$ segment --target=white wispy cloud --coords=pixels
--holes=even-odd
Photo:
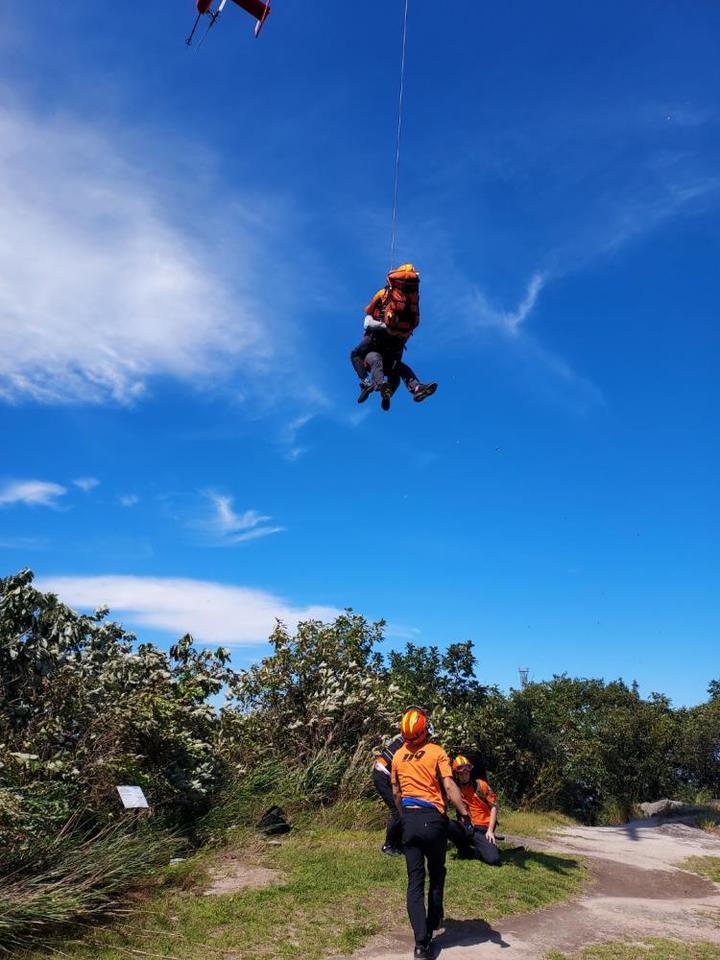
[[[299,442],[298,436],[303,427],[309,423],[314,418],[315,414],[305,413],[294,418],[284,425],[280,432],[280,441],[284,451],[284,458],[292,462],[298,460],[303,454],[307,452],[307,447],[302,446]]]
[[[538,271],[533,274],[528,284],[524,295],[514,310],[510,311],[503,310],[492,304],[486,293],[477,287],[473,287],[466,300],[465,312],[471,325],[493,329],[509,335],[517,335],[534,308],[545,282],[545,275]]]
[[[241,514],[235,513],[232,497],[210,491],[205,494],[212,506],[213,512],[210,518],[194,522],[193,526],[205,531],[216,545],[231,546],[257,539],[284,531],[284,527],[272,524],[272,518],[250,509]]]
[[[131,494],[123,495],[118,497],[118,501],[121,506],[127,508],[133,507],[138,503],[140,499],[137,495]]]
[[[387,639],[395,639],[411,641],[416,639],[421,635],[422,631],[416,627],[392,623],[387,623],[385,627],[384,634]]]
[[[532,311],[545,282],[545,278],[542,273],[536,272],[531,279],[524,297],[520,303],[514,311],[504,315],[503,319],[508,330],[516,332],[521,326]]]
[[[255,261],[264,242],[263,229],[235,199],[228,207],[224,235],[234,243],[233,273],[226,269],[204,232],[201,210],[183,197],[182,177],[150,136],[136,146],[125,130],[90,125],[63,115],[43,116],[19,106],[17,98],[0,92],[0,206],[4,212],[0,241],[0,399],[13,402],[133,402],[144,394],[154,376],[169,376],[196,386],[210,386],[242,365],[247,375],[264,370],[274,347],[258,320],[250,267],[243,269],[242,249],[252,250]],[[217,212],[206,208],[209,221]]]
[[[668,226],[690,217],[716,213],[720,202],[720,179],[712,152],[707,150],[707,128],[720,119],[715,105],[666,103],[630,103],[626,110],[608,109],[604,101],[576,112],[565,103],[537,113],[529,121],[484,134],[454,160],[450,177],[444,152],[434,169],[429,165],[433,199],[406,229],[413,237],[414,255],[442,292],[435,297],[427,284],[425,295],[435,317],[447,316],[447,335],[468,337],[512,363],[535,390],[564,397],[574,407],[603,400],[601,392],[559,349],[546,346],[541,325],[532,322],[540,316],[541,296],[557,280],[619,255]],[[498,237],[482,237],[492,252],[479,277],[456,254],[455,236],[446,226],[444,210],[457,198],[457,185],[477,182],[501,191],[521,191],[530,214],[529,230],[518,219],[509,234],[508,223],[501,221]],[[493,276],[492,263],[501,263],[502,284],[507,284],[507,262],[516,265],[518,289],[525,290],[509,310]],[[453,304],[448,304],[447,290],[455,291]],[[582,304],[578,304],[577,323],[582,324]]]
[[[534,270],[517,305],[511,310],[504,309],[480,287],[452,264],[448,264],[448,273],[456,275],[455,288],[468,291],[459,299],[458,309],[470,332],[496,333],[495,344],[505,348],[544,394],[555,396],[562,385],[571,390],[572,405],[575,410],[605,402],[599,387],[575,368],[569,360],[543,344],[540,330],[531,331],[531,318],[544,288],[561,277],[578,272],[601,259],[617,255],[629,245],[639,242],[675,219],[707,212],[720,202],[720,177],[705,170],[681,152],[659,152],[648,157],[636,178],[615,185],[613,195],[595,195],[586,208],[575,211],[573,219],[574,236],[549,245],[542,268]]]
[[[100,482],[97,478],[91,477],[86,477],[82,478],[78,478],[72,482],[84,492],[88,492],[98,486]]]
[[[57,483],[38,480],[26,480],[6,483],[0,490],[0,506],[6,506],[20,504],[31,506],[57,507],[59,499],[67,494],[67,488]]]
[[[713,175],[695,175],[682,170],[661,169],[664,165],[655,164],[653,174],[654,184],[642,184],[624,194],[619,203],[608,205],[609,209],[605,217],[593,227],[588,248],[581,257],[581,262],[590,255],[600,256],[618,251],[629,244],[640,240],[674,219],[697,212],[701,213],[720,199],[720,177]],[[576,252],[567,250],[567,261],[572,265]]]
[[[17,536],[15,537],[8,537],[0,538],[0,548],[11,550],[35,550],[47,548],[48,542],[45,538],[30,536]]]
[[[266,640],[278,618],[292,628],[301,620],[310,619],[331,620],[339,613],[335,608],[319,605],[297,606],[271,593],[257,589],[191,579],[182,579],[108,575],[88,577],[48,577],[37,582],[40,590],[56,593],[62,601],[72,606],[90,610],[106,604],[114,617],[120,617],[131,626],[157,628],[177,636],[189,631],[200,643],[232,645],[254,645]]]
[[[301,444],[299,437],[302,430],[322,413],[327,413],[333,408],[330,401],[316,386],[309,390],[305,389],[303,399],[308,407],[305,411],[291,418],[280,427],[278,435],[284,458],[292,462],[298,459],[308,451],[308,447]],[[337,415],[333,410],[333,416]]]
[[[548,280],[548,274],[539,270],[533,272],[519,301],[513,310],[505,310],[493,303],[484,291],[474,286],[459,304],[458,312],[465,320],[466,328],[472,333],[482,332],[494,338],[493,342],[506,348],[513,364],[534,387],[535,391],[556,402],[561,402],[577,413],[605,402],[602,391],[589,379],[576,371],[568,360],[544,346],[538,331],[533,332],[530,322],[531,315]]]

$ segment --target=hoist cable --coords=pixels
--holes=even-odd
[[[405,0],[404,11],[400,76],[395,163],[393,191],[392,218],[390,249],[390,259],[389,270],[393,269],[394,265],[397,239],[398,199],[403,115],[406,59],[408,24],[408,16],[409,0]]]

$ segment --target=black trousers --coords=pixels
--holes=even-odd
[[[350,355],[351,363],[360,381],[364,381],[368,374],[367,366],[365,361],[367,356],[375,347],[371,336],[365,336],[352,350]]]
[[[487,864],[495,866],[500,865],[501,860],[499,848],[485,839],[486,828],[475,827],[472,839],[468,836],[460,823],[454,821],[449,823],[448,832],[449,838],[457,847],[459,854],[467,856],[476,856]]]
[[[414,391],[419,382],[415,373],[402,359],[405,343],[387,335],[377,334],[365,336],[350,353],[351,363],[358,377],[362,382],[368,377],[376,390],[380,389],[386,375],[395,392],[401,378],[410,391]]]
[[[402,821],[394,800],[390,777],[377,770],[373,770],[373,783],[378,793],[389,809],[389,813],[386,830],[385,845],[398,850],[402,849]]]
[[[381,353],[374,349],[366,355],[366,365],[368,369],[370,379],[375,389],[379,390],[382,386],[386,375],[393,392],[394,393],[402,379],[410,392],[414,393],[419,381],[414,371],[400,358],[403,354],[391,353]]]
[[[416,944],[427,944],[443,916],[443,897],[446,872],[445,861],[448,836],[448,818],[438,811],[424,808],[405,808],[403,820],[403,840],[408,879],[407,896],[407,909]],[[425,888],[426,865],[429,879],[427,909],[425,902]]]

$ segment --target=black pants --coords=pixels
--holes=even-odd
[[[456,846],[460,855],[469,856],[476,856],[487,864],[495,866],[500,865],[500,853],[496,845],[492,844],[485,839],[486,828],[475,827],[472,839],[468,836],[460,823],[454,821],[449,823],[448,832],[449,838]]]
[[[404,342],[390,336],[377,333],[373,335],[366,335],[350,353],[351,363],[358,377],[363,382],[368,376],[375,389],[379,391],[386,375],[394,391],[402,378],[410,392],[414,391],[419,382],[413,370],[401,360],[405,346]]]
[[[398,850],[402,849],[402,821],[394,800],[390,777],[377,770],[373,770],[373,783],[377,791],[389,809],[389,813],[386,830],[385,845]]]
[[[374,348],[373,338],[370,336],[365,336],[355,348],[351,352],[350,357],[352,365],[360,380],[364,381],[368,372],[366,364],[366,357]]]
[[[403,840],[408,878],[407,899],[407,909],[416,944],[427,944],[443,916],[443,897],[446,872],[445,862],[448,834],[448,818],[436,810],[421,808],[406,808],[403,819]],[[429,877],[428,900],[426,909],[424,888],[425,882],[426,864]]]
[[[373,349],[366,357],[366,365],[369,371],[369,375],[375,389],[379,390],[386,376],[394,394],[402,379],[410,392],[414,393],[419,383],[418,379],[414,371],[400,359],[398,353],[381,353]]]

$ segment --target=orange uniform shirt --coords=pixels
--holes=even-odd
[[[452,776],[450,761],[444,750],[436,744],[426,743],[415,751],[411,751],[407,746],[401,747],[393,757],[391,774],[393,783],[398,785],[404,800],[417,800],[431,803],[442,813],[446,813],[446,799],[442,784],[443,778]]]
[[[382,319],[379,315],[380,309],[386,292],[385,288],[381,288],[374,296],[369,304],[365,307],[365,314],[372,316],[376,319]]]
[[[477,783],[477,791],[472,782],[459,788],[467,806],[473,826],[486,828],[489,826],[492,808],[496,803],[496,794],[489,786],[487,782],[479,779]]]

